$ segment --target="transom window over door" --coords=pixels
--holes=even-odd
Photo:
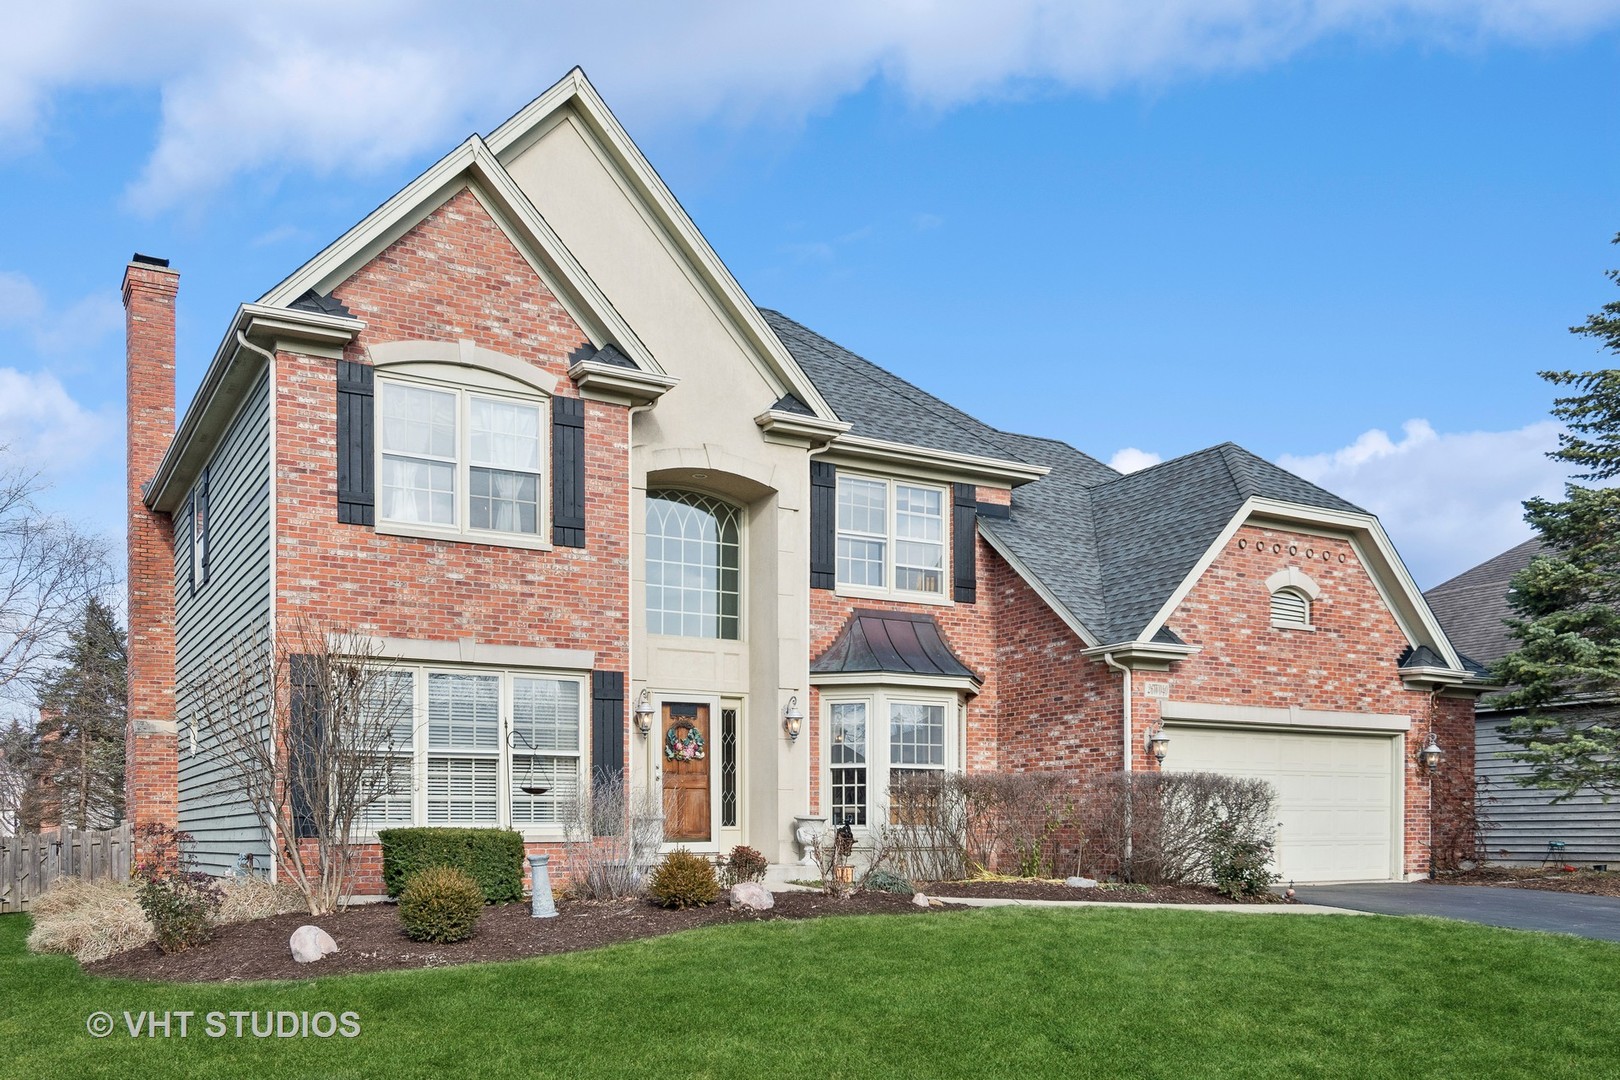
[[[379,378],[380,519],[386,521],[463,533],[485,532],[537,537],[541,532],[543,437],[540,402],[481,393],[466,389]]]
[[[738,640],[740,630],[740,514],[737,508],[708,496],[688,492],[656,491],[648,493],[646,509],[646,606],[649,634]]]
[[[841,474],[837,482],[837,531],[836,562],[837,584],[860,590],[878,590],[891,593],[943,595],[945,579],[945,490],[941,487]]]

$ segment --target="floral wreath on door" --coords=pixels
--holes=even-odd
[[[705,755],[705,743],[702,735],[694,723],[683,720],[671,725],[666,733],[665,746],[665,757],[670,760],[702,760]]]

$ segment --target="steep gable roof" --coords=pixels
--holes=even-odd
[[[1503,620],[1511,616],[1508,598],[1511,579],[1546,549],[1539,539],[1532,538],[1428,590],[1424,595],[1454,645],[1477,662],[1488,665],[1513,651],[1518,643],[1509,636]]]

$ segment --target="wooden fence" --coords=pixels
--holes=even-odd
[[[80,831],[65,827],[43,833],[0,837],[0,914],[27,910],[31,902],[57,879],[73,877],[89,880],[108,879],[122,882],[130,879],[133,845],[131,824],[127,822],[110,830]]]

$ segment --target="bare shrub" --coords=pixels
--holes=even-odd
[[[1222,843],[1245,842],[1269,844],[1274,830],[1275,790],[1265,781],[1204,772],[1135,772],[1105,774],[1089,784],[1084,809],[1090,867],[1099,874],[1114,872],[1125,882],[1150,885],[1213,882],[1213,866]]]
[[[1077,862],[1081,837],[1079,826],[1083,792],[1078,780],[1070,774],[1051,772],[991,772],[960,775],[929,772],[895,777],[891,784],[887,821],[873,832],[892,851],[890,858],[905,876],[917,880],[955,880],[990,871],[1005,871],[1028,877],[1056,876],[1059,866]]]
[[[29,906],[34,924],[27,940],[27,947],[34,952],[57,952],[71,954],[81,963],[90,963],[153,941],[152,928],[138,902],[134,885],[103,880],[62,879],[51,886]]]
[[[570,875],[569,890],[577,899],[606,900],[641,895],[663,840],[663,815],[658,797],[651,789],[633,789],[624,777],[597,777],[581,796],[567,803],[564,810],[565,841]]]

